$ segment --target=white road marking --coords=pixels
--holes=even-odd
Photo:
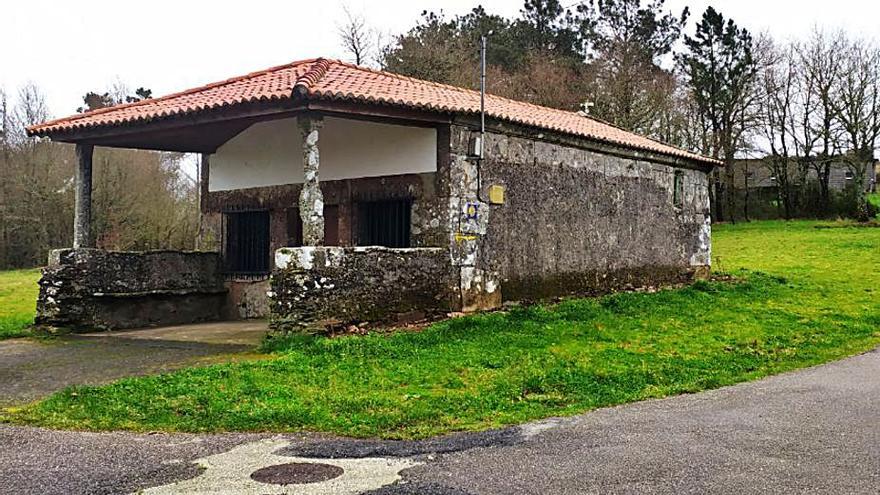
[[[400,471],[421,464],[412,460],[399,458],[325,459],[306,458],[276,455],[275,452],[289,445],[290,441],[279,439],[270,439],[241,445],[227,452],[201,458],[194,462],[205,468],[204,472],[195,478],[140,491],[145,495],[186,494],[273,495],[277,494],[302,495],[355,495],[364,491],[377,489],[395,482],[401,478]],[[275,465],[297,462],[335,465],[343,469],[345,473],[334,479],[316,483],[293,485],[277,485],[258,482],[250,478],[251,473],[259,469]]]
[[[527,440],[539,435],[544,432],[558,427],[562,425],[563,421],[561,418],[550,418],[548,419],[524,424],[519,427],[522,437]]]

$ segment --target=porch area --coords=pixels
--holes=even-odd
[[[475,103],[474,93],[456,89],[440,96],[432,84],[325,59],[310,59],[279,66],[161,97],[79,114],[30,127],[28,134],[76,145],[74,246],[52,254],[41,284],[37,323],[82,331],[94,328],[113,329],[219,320],[270,318],[274,329],[292,329],[325,321],[396,318],[396,314],[478,310],[501,305],[498,273],[478,256],[488,226],[489,204],[481,194],[474,135],[480,121],[470,114],[461,122],[461,108],[436,104],[423,98]],[[95,249],[95,229],[92,224],[92,158],[96,146],[200,154],[200,219],[197,252],[112,253]]]
[[[447,197],[448,170],[443,159],[448,144],[441,124],[388,118],[350,119],[304,110],[234,125],[238,132],[217,132],[217,125],[186,126],[174,141],[146,132],[99,140],[102,145],[200,153],[200,251],[113,252],[96,249],[91,221],[91,172],[94,143],[77,141],[76,208],[74,247],[53,252],[40,282],[37,325],[82,332],[246,319],[268,319],[274,331],[315,331],[339,325],[424,318],[461,310],[460,275],[453,267],[451,252],[460,208]]]

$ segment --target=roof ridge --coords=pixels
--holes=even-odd
[[[543,110],[548,110],[588,120],[628,133],[636,135],[661,145],[670,147],[688,153],[693,153],[679,147],[651,137],[629,130],[617,125],[596,117],[587,115],[583,115],[575,111],[545,106],[526,101],[518,100],[490,93],[486,93],[487,98],[498,99],[509,103],[513,103]],[[337,64],[366,72],[384,75],[400,80],[404,80],[422,84],[426,83],[434,86],[471,94],[479,96],[479,91],[454,85],[421,79],[363,66],[339,60],[327,59],[321,60],[329,60]]]
[[[303,96],[308,94],[311,88],[321,80],[326,74],[333,63],[339,61],[323,58],[315,59],[311,67],[301,76],[297,79],[292,89],[293,94]]]
[[[73,116],[69,116],[50,120],[34,126],[29,126],[28,129],[48,126],[73,119],[78,119],[84,117],[97,115],[116,110],[140,106],[162,101],[215,88],[284,69],[315,62],[322,59],[316,58],[309,58],[295,61],[285,64],[275,66],[219,81],[205,84],[204,85],[165,95],[155,98],[144,99],[133,102],[113,105],[83,112]]]
[[[363,71],[384,75],[400,80],[405,80],[418,83],[425,84],[471,94],[475,96],[479,96],[479,91],[472,89],[439,82],[415,78],[411,76],[407,76],[369,67],[361,66],[351,63],[338,60],[332,60],[337,64]],[[573,111],[540,105],[530,102],[510,98],[486,92],[486,96],[506,102],[529,106],[535,108],[574,115],[614,127],[627,132],[633,132],[611,125],[606,122],[591,116],[585,117]]]

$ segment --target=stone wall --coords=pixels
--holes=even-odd
[[[449,137],[445,143],[448,148],[446,154],[449,165],[447,194],[449,194],[447,212],[444,224],[448,237],[448,242],[453,269],[459,280],[461,297],[460,310],[467,312],[494,309],[501,306],[502,298],[497,269],[483,262],[485,254],[485,238],[488,226],[492,221],[492,210],[479,191],[480,179],[477,163],[469,157],[469,142],[474,132],[462,126],[450,126]]]
[[[269,315],[269,308],[267,294],[270,286],[268,276],[257,280],[244,278],[238,279],[233,276],[227,276],[225,286],[228,291],[226,304],[222,314],[222,320],[266,319]]]
[[[216,248],[221,242],[221,211],[243,209],[267,209],[271,216],[271,246],[279,261],[269,286],[271,323],[279,331],[322,323],[339,324],[395,319],[393,315],[412,312],[474,311],[499,307],[503,300],[530,300],[577,294],[593,294],[641,286],[680,282],[709,271],[711,240],[708,189],[709,166],[675,158],[644,153],[550,132],[491,122],[482,166],[468,156],[475,123],[463,120],[437,127],[437,172],[321,182],[325,204],[338,205],[340,248],[284,248],[286,229],[285,210],[297,204],[301,186],[294,184],[239,190],[205,192],[202,204],[204,235]],[[412,245],[418,250],[353,249],[357,202],[412,197]],[[497,206],[487,201],[489,185],[504,185],[506,200]],[[673,183],[677,173],[683,178],[681,205],[673,205]],[[443,276],[423,278],[420,271]]]
[[[397,249],[378,247],[302,247],[298,248],[282,248],[276,252],[276,269],[272,274],[270,295],[271,315],[270,326],[276,331],[322,331],[329,326],[356,324],[363,322],[394,322],[401,318],[409,319],[447,313],[456,307],[458,283],[450,268],[448,250],[441,248],[421,248]]]
[[[131,328],[215,320],[220,319],[225,303],[226,293],[218,253],[162,251],[142,252],[112,252],[94,249],[64,249],[53,251],[39,283],[36,325],[86,331]]]
[[[695,273],[706,274],[710,263],[710,226],[707,169],[701,169],[691,164],[665,164],[622,154],[605,153],[580,147],[576,143],[554,142],[547,136],[489,133],[486,140],[486,158],[482,166],[481,197],[486,198],[488,186],[497,184],[505,187],[505,202],[501,205],[480,204],[484,220],[476,223],[475,269],[490,280],[496,277],[504,300],[528,300],[576,294],[593,294],[628,288],[689,280]],[[683,177],[683,195],[680,207],[673,204],[673,184],[676,171]],[[469,130],[457,126],[453,132],[453,147],[462,148]]]

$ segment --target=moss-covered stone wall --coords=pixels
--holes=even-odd
[[[104,330],[200,322],[220,319],[226,302],[226,293],[218,253],[163,251],[139,252],[113,252],[96,249],[62,249],[51,252],[48,266],[43,270],[37,304],[36,324],[43,327],[79,331]]]
[[[594,294],[649,285],[659,285],[683,281],[707,273],[710,264],[711,246],[707,168],[693,163],[663,163],[612,149],[607,152],[582,146],[574,140],[555,139],[551,134],[530,135],[522,132],[491,132],[486,137],[486,156],[480,172],[481,198],[486,198],[489,186],[500,185],[506,190],[504,204],[481,206],[488,217],[484,233],[479,236],[475,268],[496,277],[503,300],[533,300],[576,294]],[[462,127],[453,127],[453,143],[462,142],[469,131]],[[679,198],[674,191],[677,174],[680,182]]]
[[[329,327],[367,322],[394,322],[400,317],[427,317],[455,310],[458,290],[458,283],[451,270],[448,251],[443,248],[420,248],[398,249],[371,246],[367,247],[316,247],[282,248],[276,252],[276,266],[271,279],[270,301],[272,329],[279,332],[300,331],[322,331]]]

